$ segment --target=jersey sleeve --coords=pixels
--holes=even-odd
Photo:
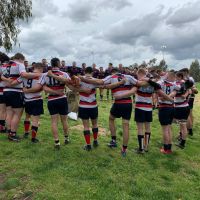
[[[102,79],[105,85],[110,84],[111,84],[111,75],[108,76],[103,79]]]
[[[20,77],[16,80],[20,83],[24,82],[24,79],[21,77]]]
[[[129,81],[131,85],[137,85],[138,80],[133,77],[129,75],[125,75],[125,78]]]
[[[70,75],[69,77],[68,73],[64,73],[64,77],[67,79],[71,80]]]
[[[19,73],[20,75],[25,72],[26,72],[26,70],[24,64],[21,64],[20,62],[19,67]]]
[[[46,79],[45,81],[47,74],[46,72],[44,75],[43,73],[38,82],[38,83],[42,85],[45,85],[46,83]]]

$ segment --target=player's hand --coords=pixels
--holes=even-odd
[[[52,70],[48,70],[47,75],[47,76],[52,77],[53,75],[53,74]]]
[[[125,77],[120,81],[121,86],[122,85],[125,84],[127,80]]]
[[[25,88],[24,86],[23,91],[24,93],[28,93],[28,88]]]

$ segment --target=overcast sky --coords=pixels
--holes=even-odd
[[[108,0],[33,0],[33,18],[27,23],[22,23],[22,30],[19,37],[20,48],[15,48],[14,52],[19,51],[24,53],[29,61],[39,61],[43,58],[59,57],[67,62],[69,66],[74,59],[79,64],[85,61],[89,66],[94,61],[100,66],[107,66],[107,62],[113,62],[115,66],[122,62],[125,66],[136,62],[140,63],[144,60],[148,60],[152,58],[162,59],[161,45],[166,45],[164,56],[171,68],[180,68],[184,66],[188,66],[193,59],[200,57],[200,0]]]

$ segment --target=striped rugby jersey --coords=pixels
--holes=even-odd
[[[172,93],[174,91],[175,91],[179,90],[179,86],[178,88],[175,82],[170,82],[166,80],[161,80],[156,83],[160,84],[161,87],[163,92],[168,95]],[[174,107],[174,103],[170,101],[166,100],[162,100],[162,99],[159,95],[158,99],[159,103],[159,108]]]
[[[24,64],[13,61],[11,61],[7,64],[2,65],[2,74],[7,78],[11,78],[13,80],[17,80],[23,72],[27,72],[26,71]],[[6,87],[2,90],[4,91],[8,91],[23,92],[22,90],[23,86],[23,84],[21,83],[18,84],[10,87]]]
[[[187,98],[183,98],[182,95],[186,92],[185,90],[183,94],[183,91],[181,91],[181,87],[184,83],[184,81],[178,81],[177,80],[176,85],[179,89],[177,92],[177,93],[174,99],[175,107],[185,107],[189,106]]]
[[[46,74],[48,73],[44,73],[40,79],[39,82],[39,84],[48,86],[50,89],[55,90],[59,90],[63,91],[63,94],[61,95],[49,94],[48,99],[48,101],[59,99],[65,97],[66,97],[65,92],[64,94],[65,84],[57,80],[52,77],[50,77]],[[52,70],[53,74],[60,76],[64,76],[65,78],[70,79],[69,75],[66,73],[59,70],[59,68],[53,68]]]
[[[28,89],[33,88],[38,84],[40,79],[42,76],[41,74],[41,77],[39,77],[32,79],[27,79],[20,77],[16,80],[20,83],[23,83],[23,87],[24,87]],[[42,99],[42,95],[40,90],[39,92],[31,93],[26,93],[24,94],[25,98],[25,102],[29,102],[32,101]]]
[[[135,108],[140,109],[146,111],[152,111],[153,106],[152,103],[152,96],[155,91],[153,87],[149,85],[147,86],[143,86],[138,88],[136,93],[135,102]]]
[[[93,84],[86,83],[81,81],[80,86],[82,88],[87,88],[91,89],[91,93],[90,94],[82,92],[79,92],[80,101],[79,102],[79,107],[86,108],[93,108],[97,107],[96,94],[96,88],[97,86]],[[93,77],[89,76],[83,76],[88,79],[93,79]]]
[[[126,78],[126,83],[124,85],[120,85],[120,86],[113,89],[112,90],[113,95],[120,95],[128,91],[134,86],[136,86],[138,81],[136,79],[129,75],[126,75],[118,73],[118,74],[111,75],[106,77],[107,78],[101,79],[103,80],[105,85],[107,84],[111,84],[116,83],[120,81],[124,78]],[[123,104],[132,103],[132,98],[130,97],[126,98],[124,98],[116,100],[115,101],[116,104]]]

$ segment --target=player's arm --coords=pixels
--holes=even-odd
[[[43,86],[43,90],[47,93],[58,95],[63,95],[64,94],[63,91],[56,90],[52,90],[52,89],[45,85]]]
[[[79,76],[80,80],[87,83],[97,85],[104,85],[104,83],[103,79],[94,79],[96,78],[92,79],[88,79],[82,76]]]
[[[120,86],[125,84],[126,83],[126,79],[125,78],[120,81],[115,83],[114,83],[106,85],[102,85],[104,86],[101,88],[108,89],[113,89]]]
[[[192,91],[194,94],[198,94],[198,89],[194,86],[193,85]]]
[[[92,90],[88,88],[84,87],[84,88],[79,87],[75,87],[71,85],[68,85],[68,88],[73,91],[78,92],[84,92],[82,93],[90,94]]]
[[[164,93],[162,89],[157,89],[156,92],[157,94],[166,100],[173,102],[174,100],[171,96],[166,94],[167,93]]]
[[[122,94],[114,95],[114,98],[117,99],[127,98],[135,94],[137,90],[137,87],[134,86],[132,89]]]
[[[181,97],[184,99],[185,99],[189,96],[190,92],[188,89]]]
[[[2,73],[1,78],[1,80],[6,82],[11,83],[13,80],[10,78],[6,78]]]
[[[42,91],[43,87],[42,85],[38,83],[37,85],[31,88],[26,88],[24,87],[23,89],[24,93],[34,93]]]
[[[23,78],[28,79],[32,79],[37,78],[41,76],[41,73],[33,73],[23,72],[19,75]]]

